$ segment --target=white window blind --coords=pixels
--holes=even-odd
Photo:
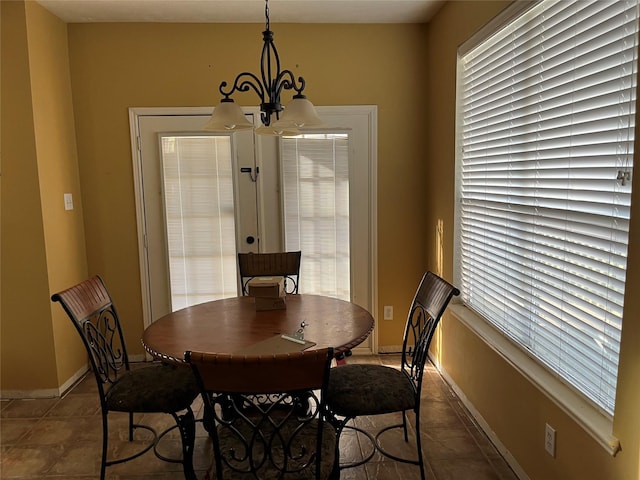
[[[237,288],[234,204],[230,136],[177,136],[161,136],[163,192],[169,265],[171,307],[173,311],[199,303],[237,295]]]
[[[458,82],[459,130],[458,212],[459,234],[456,260],[463,301],[607,413],[613,415],[625,287],[636,98],[638,1],[551,1],[543,0],[460,57]]]
[[[300,293],[322,294],[350,301],[349,201],[348,134],[307,134],[295,137],[283,137],[281,144],[281,154],[283,185],[283,200],[285,235],[285,249],[291,251],[302,250]]]

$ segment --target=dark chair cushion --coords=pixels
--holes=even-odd
[[[157,364],[152,366],[131,370],[123,374],[112,386],[106,395],[106,402],[109,410],[115,411],[149,413],[173,413],[184,409],[190,406],[200,392],[191,369],[186,366],[177,366],[162,364]]]
[[[397,369],[379,365],[354,364],[335,367],[331,369],[327,393],[327,403],[330,410],[335,414],[347,417],[382,414],[413,409],[415,405],[416,394],[412,383],[404,373]]]

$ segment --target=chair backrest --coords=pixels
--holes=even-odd
[[[324,419],[326,389],[333,352],[332,348],[284,354],[248,356],[243,355],[185,352],[185,360],[191,365],[200,388],[205,406],[205,426],[213,442],[216,479],[235,478],[242,474],[258,479],[271,478],[289,478],[288,474],[301,478],[320,478],[327,467],[327,461],[333,462],[335,455],[335,431]],[[333,441],[329,447],[325,444],[328,439]]]
[[[301,251],[294,252],[260,253],[239,253],[238,257],[239,273],[241,278],[242,294],[247,296],[248,292],[248,283],[252,278],[259,277],[282,276],[285,281],[285,289],[287,293],[298,294],[299,273],[301,258]]]
[[[92,368],[97,381],[101,399],[104,399],[105,385],[113,383],[122,369],[129,370],[129,363],[124,338],[116,309],[102,279],[98,276],[93,277],[63,291],[53,294],[51,299],[60,303],[76,328],[88,353]]]
[[[416,389],[416,395],[420,396],[424,368],[432,338],[440,320],[453,296],[459,295],[460,291],[452,285],[432,272],[426,272],[423,276],[410,307],[404,333],[402,355],[402,369],[412,380]]]

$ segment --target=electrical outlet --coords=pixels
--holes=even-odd
[[[383,316],[384,320],[393,320],[393,306],[384,306],[384,311]]]
[[[555,457],[555,453],[556,433],[555,429],[548,424],[545,424],[545,450],[553,457]]]

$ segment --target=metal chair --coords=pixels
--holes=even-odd
[[[327,395],[327,406],[332,416],[332,421],[337,429],[339,437],[345,428],[357,431],[369,438],[373,446],[372,452],[361,461],[340,465],[341,469],[354,467],[369,461],[377,451],[397,461],[419,465],[422,480],[425,476],[420,433],[420,401],[424,366],[427,359],[430,342],[437,326],[452,297],[460,294],[459,290],[432,272],[427,272],[423,277],[412,302],[405,328],[400,369],[380,365],[354,364],[339,366],[331,370]],[[402,458],[385,451],[381,445],[380,437],[383,433],[395,428],[403,428],[405,441],[408,441],[406,412],[412,410],[415,415],[417,459]],[[385,427],[374,435],[347,423],[357,417],[387,414],[394,412],[402,412],[402,423]]]
[[[285,293],[297,295],[301,257],[301,251],[294,252],[260,253],[238,253],[238,258],[239,272],[241,279],[242,295],[248,295],[248,284],[251,279],[257,277],[265,277],[280,276],[284,278]]]
[[[251,356],[197,352],[185,352],[185,359],[192,367],[200,388],[204,406],[204,425],[213,442],[214,459],[207,477],[218,480],[243,478],[264,480],[271,479],[318,479],[339,478],[336,459],[336,432],[332,425],[325,421],[325,392],[333,351],[326,349],[280,354]]]
[[[134,459],[153,448],[157,457],[165,461],[182,463],[185,479],[196,480],[193,464],[193,453],[195,438],[195,421],[191,405],[200,391],[189,368],[173,366],[159,363],[131,370],[122,330],[117,311],[101,277],[95,276],[86,281],[53,295],[51,299],[60,303],[72,321],[85,346],[97,384],[101,404],[103,439],[100,478],[105,479],[106,467]],[[129,413],[129,441],[133,441],[134,429],[143,429],[150,432],[153,438],[142,450],[124,458],[107,460],[108,436],[108,413],[117,411]],[[134,423],[133,413],[166,413],[172,415],[176,422],[175,426],[159,434],[150,426]],[[170,459],[163,456],[156,449],[159,440],[173,428],[178,428],[182,442],[182,459]]]

